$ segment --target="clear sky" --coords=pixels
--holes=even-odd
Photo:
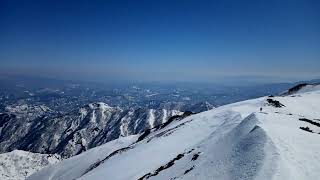
[[[297,79],[316,78],[320,77],[320,1],[302,0],[214,0],[210,1],[194,0],[127,0],[104,1],[56,0],[49,1],[43,0],[0,0],[0,70],[5,73],[27,74],[44,76],[103,81],[111,80],[186,81],[210,81],[223,77],[251,77],[281,79]]]

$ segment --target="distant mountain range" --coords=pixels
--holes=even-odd
[[[98,84],[83,84],[55,81],[49,86],[42,80],[32,80],[33,84],[21,79],[16,81],[0,79],[0,83],[8,86],[0,86],[0,153],[6,153],[17,149],[32,153],[54,154],[62,158],[69,158],[119,138],[140,134],[139,141],[162,128],[189,115],[195,114],[210,110],[229,103],[267,95],[275,95],[283,92],[288,94],[295,93],[301,89],[314,89],[309,86],[288,89],[294,84],[287,83],[233,87],[219,87],[203,85],[182,86],[162,85],[125,85],[110,87]]]
[[[56,116],[54,112],[45,106],[41,106],[23,105],[11,107],[11,106],[6,107],[6,113],[0,113],[0,148],[1,152],[6,152],[17,149],[34,152],[51,154],[56,153],[60,154],[64,157],[69,157],[78,154],[91,148],[100,145],[117,138],[124,136],[141,133],[145,130],[165,122],[171,117],[183,113],[177,110],[137,108],[122,109],[118,107],[112,107],[104,103],[100,102],[90,104],[64,115]]]
[[[195,84],[170,85],[156,84],[117,85],[110,87],[106,85],[93,83],[82,83],[54,80],[40,79],[17,77],[6,78],[2,76],[0,83],[4,85],[0,89],[0,152],[8,152],[16,149],[39,153],[56,153],[66,158],[77,154],[120,137],[139,133],[165,122],[171,117],[189,111],[196,113],[209,110],[219,105],[265,94],[282,91],[288,84],[276,84],[248,87],[224,87]]]

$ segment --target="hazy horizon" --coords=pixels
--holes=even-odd
[[[5,1],[0,1],[0,21],[2,25],[0,32],[0,69],[3,74],[23,75],[73,80],[78,80],[104,82],[110,81],[183,82],[213,82],[231,79],[246,79],[250,81],[267,82],[279,82],[296,81],[320,78],[320,40],[320,14],[318,10],[320,6],[319,1],[304,1],[300,0],[288,1],[195,1],[75,1]]]

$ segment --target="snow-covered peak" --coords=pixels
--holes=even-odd
[[[301,83],[303,84],[299,84],[291,88],[287,91],[282,94],[283,95],[289,95],[303,93],[315,91],[320,90],[320,84],[313,84]]]
[[[288,179],[292,180],[311,179],[317,179],[320,175],[319,155],[320,147],[319,141],[320,135],[320,91],[314,90],[307,93],[302,93],[298,96],[264,97],[223,106],[201,113],[189,116],[181,120],[174,120],[153,131],[147,131],[140,136],[137,141],[130,138],[129,143],[125,143],[120,147],[109,149],[113,142],[109,142],[102,146],[87,151],[86,156],[81,154],[30,176],[28,180],[64,179],[101,180],[111,176],[113,180],[150,179],[202,179],[235,180],[239,179],[278,180]],[[73,163],[74,168],[68,168],[67,163],[73,162],[72,158],[80,160]],[[125,141],[121,137],[118,141]],[[107,152],[101,153],[105,148]],[[83,169],[81,171],[75,170],[79,168]]]

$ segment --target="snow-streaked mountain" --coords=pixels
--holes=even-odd
[[[47,154],[32,153],[24,151],[18,150],[14,150],[14,151],[6,153],[0,154],[0,179],[3,180],[24,180],[26,177],[39,170],[46,166],[54,164],[60,161],[61,157],[60,156],[55,154],[51,155]]]
[[[65,157],[70,157],[120,137],[140,133],[148,129],[165,122],[172,116],[181,114],[181,111],[169,109],[152,109],[139,107],[124,109],[117,107],[113,107],[101,102],[89,104],[81,108],[67,114],[50,116],[50,109],[44,106],[30,106],[26,105],[7,107],[7,113],[0,113],[0,152],[6,152],[17,149],[35,152],[51,154],[57,153]]]
[[[287,96],[265,97],[241,102],[219,107],[212,110],[182,118],[173,119],[162,125],[156,126],[152,129],[142,133],[137,140],[137,136],[131,136],[113,141],[92,149],[84,153],[46,168],[30,176],[27,180],[66,180],[70,179],[92,180],[102,180],[108,178],[115,180],[172,179],[193,179],[249,180],[253,179],[264,180],[279,180],[288,179],[292,180],[311,179],[318,179],[320,175],[320,146],[319,142],[320,136],[320,95],[319,86],[315,86],[307,92],[301,92],[296,96]],[[68,168],[73,164],[74,168]]]

